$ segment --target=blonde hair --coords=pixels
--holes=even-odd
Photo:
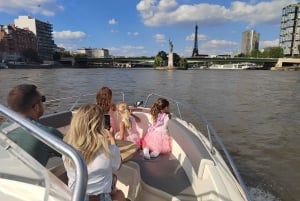
[[[80,107],[76,113],[74,114],[68,131],[64,137],[63,140],[73,146],[81,155],[86,163],[89,164],[95,157],[97,153],[102,149],[107,156],[111,156],[109,148],[109,143],[106,131],[104,128],[104,124],[103,120],[104,120],[102,109],[98,105],[94,104],[87,104],[89,105],[84,105]],[[73,163],[69,158],[65,158],[65,163],[73,168]]]
[[[117,110],[119,115],[120,113],[120,115],[123,119],[124,120],[125,128],[130,129],[131,127],[130,112],[128,108],[128,107],[127,103],[123,102],[121,102],[117,104]]]

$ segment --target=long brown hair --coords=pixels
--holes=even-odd
[[[99,89],[96,96],[96,104],[100,106],[101,107],[104,114],[107,114],[109,111],[111,107],[112,101],[112,92],[110,88],[106,87],[103,87]]]
[[[153,122],[156,122],[158,115],[163,109],[169,106],[169,101],[166,99],[162,98],[158,98],[156,102],[155,101],[150,110],[150,112],[151,116],[152,114],[152,118]]]

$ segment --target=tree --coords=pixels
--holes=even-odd
[[[261,53],[259,50],[252,50],[250,53],[250,57],[261,57],[262,54]]]
[[[162,57],[158,56],[156,56],[154,62],[154,67],[159,67],[164,66],[165,63]]]
[[[241,53],[236,56],[237,57],[245,57],[247,56],[243,53]]]
[[[157,55],[155,56],[160,57],[166,62],[168,61],[168,57],[166,52],[164,51],[159,51]]]
[[[280,47],[269,47],[271,48],[266,48],[263,53],[263,56],[267,58],[279,58],[284,56],[283,51],[284,50]]]
[[[188,64],[187,59],[183,58],[181,58],[179,62],[179,67],[183,69],[187,69],[188,68]]]
[[[179,66],[180,64],[181,57],[180,59],[180,57],[177,53],[173,53],[173,62],[175,66]]]

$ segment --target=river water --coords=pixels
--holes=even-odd
[[[6,96],[11,87],[21,83],[31,83],[36,84],[41,92],[47,96],[47,100],[83,94],[94,93],[102,86],[108,86],[115,91],[122,91],[129,92],[137,98],[153,92],[180,99],[185,101],[201,111],[222,138],[233,158],[255,201],[279,201],[295,201],[300,199],[300,145],[300,72],[249,71],[203,70],[171,71],[157,71],[149,69],[15,69],[0,69],[0,102],[6,105]]]

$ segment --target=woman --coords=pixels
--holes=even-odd
[[[116,107],[114,103],[113,104],[112,91],[110,88],[106,87],[103,87],[99,89],[96,95],[96,104],[100,106],[104,114],[110,116],[110,124],[113,129],[113,132],[116,132],[118,129],[117,124],[116,111]]]
[[[121,164],[121,159],[120,152],[116,144],[111,131],[104,129],[104,119],[102,110],[97,104],[88,104],[80,107],[73,117],[70,126],[70,128],[64,138],[64,140],[75,148],[82,156],[87,166],[88,173],[87,192],[86,201],[91,201],[95,200],[100,201],[111,201],[112,199],[121,200],[125,200],[123,192],[119,190],[112,192],[113,174],[114,171],[118,170]],[[73,162],[69,158],[63,157],[64,164],[67,172],[68,180],[68,185],[72,190],[75,180],[75,171]]]

